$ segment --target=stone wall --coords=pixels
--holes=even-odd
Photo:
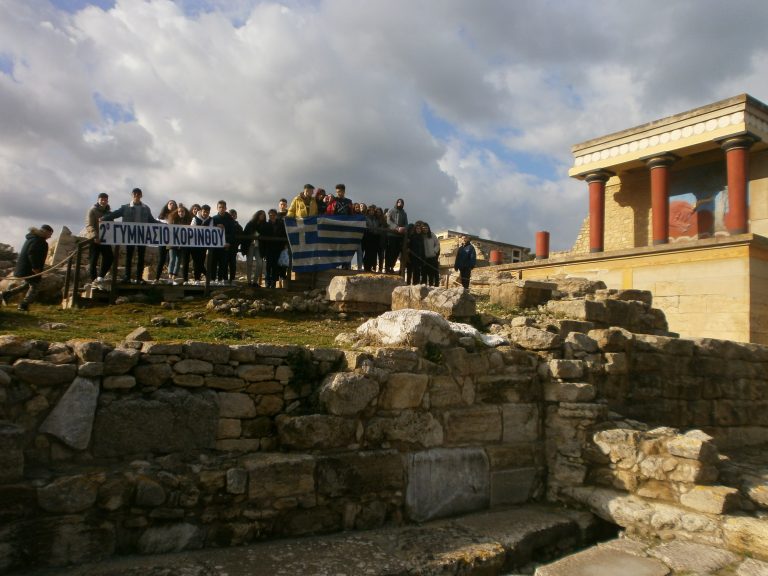
[[[542,400],[535,355],[510,348],[475,351],[448,349],[428,359],[412,349],[340,350],[264,345],[174,344],[127,342],[117,347],[94,341],[55,343],[0,336],[0,535],[0,570],[41,563],[55,565],[95,560],[114,554],[149,553],[245,543],[264,538],[375,527],[390,522],[418,521],[527,500],[543,495]]]

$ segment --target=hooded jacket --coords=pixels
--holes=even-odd
[[[105,216],[110,212],[110,207],[108,204],[103,207],[96,203],[89,210],[86,216],[85,237],[91,239],[98,237],[99,225],[99,220]]]
[[[21,248],[14,273],[16,277],[23,277],[30,276],[42,270],[48,253],[47,235],[45,231],[38,228],[31,227],[26,237],[25,243]]]

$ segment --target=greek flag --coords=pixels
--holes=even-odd
[[[324,215],[305,218],[285,218],[284,220],[292,253],[292,269],[296,272],[312,272],[335,268],[340,265],[349,263],[360,245],[366,228],[366,220],[364,215]]]

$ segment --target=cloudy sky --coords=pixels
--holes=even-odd
[[[86,211],[101,191],[109,193],[113,208],[130,200],[130,190],[138,185],[155,213],[170,198],[189,204],[227,199],[245,221],[255,210],[275,206],[279,197],[293,197],[306,181],[328,189],[343,181],[352,200],[389,206],[403,196],[410,219],[425,219],[436,229],[448,228],[531,247],[537,230],[550,230],[553,250],[569,249],[587,212],[587,185],[568,178],[572,144],[745,92],[768,102],[768,2],[761,0],[278,0],[0,0],[0,241],[19,248],[27,226],[47,223],[79,232]]]

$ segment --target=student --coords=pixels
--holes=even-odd
[[[306,184],[301,192],[293,199],[287,212],[286,217],[295,218],[304,218],[317,215],[318,211],[317,202],[313,196],[314,190],[314,186],[310,184]]]
[[[169,280],[175,285],[188,281],[190,252],[188,248],[184,247],[172,246],[170,249],[168,268],[169,276]],[[176,211],[172,213],[168,216],[168,223],[172,225],[191,225],[192,215],[182,203],[179,203]],[[182,271],[182,278],[181,282],[177,280],[180,266]]]
[[[205,265],[207,250],[202,247],[195,247],[190,249],[190,253],[193,261],[193,267],[194,283],[200,283],[204,275],[208,278],[208,272]],[[212,226],[213,222],[210,213],[210,206],[204,203],[200,208],[196,215],[192,219],[191,226]]]
[[[346,188],[344,184],[336,184],[336,196],[331,199],[326,208],[326,214],[345,215],[353,215],[353,203],[350,199],[346,197]]]
[[[261,250],[259,238],[260,229],[267,219],[265,210],[258,210],[244,228],[244,234],[246,238],[241,242],[241,252],[246,258],[246,275],[248,285],[259,287],[261,279],[263,267],[263,256]]]
[[[235,222],[227,210],[227,202],[220,199],[217,203],[217,214],[212,217],[213,225],[223,229],[225,238],[223,248],[217,248],[213,249],[214,257],[214,268],[213,275],[220,285],[227,285],[231,282],[228,276],[229,270],[229,249],[232,244],[236,242],[235,237],[236,231]]]
[[[161,281],[163,269],[170,253],[169,246],[162,245],[158,247],[158,259],[155,278],[156,283]],[[158,221],[164,223],[168,223],[168,218],[177,211],[178,206],[175,200],[171,199],[166,204],[161,210],[157,218]],[[167,268],[170,276],[170,264]]]
[[[431,286],[439,286],[439,266],[440,244],[439,240],[430,227],[428,223],[422,222],[422,229],[424,236],[424,257],[425,263],[422,272],[422,282]]]
[[[18,306],[19,311],[28,311],[29,305],[36,300],[41,280],[40,274],[43,269],[48,250],[47,240],[51,237],[53,230],[51,226],[45,224],[38,228],[30,228],[18,257],[14,275],[24,281],[21,285],[0,293],[0,303],[5,307],[7,299],[16,294],[26,290],[26,294]]]
[[[465,290],[469,289],[470,278],[472,270],[476,264],[476,252],[467,235],[460,236],[460,244],[457,250],[454,265],[454,270],[459,271],[461,279],[461,283]]]
[[[143,223],[157,223],[157,220],[152,216],[151,209],[147,205],[142,203],[143,191],[139,188],[134,188],[132,192],[132,201],[109,213],[102,217],[102,221],[112,221],[120,217],[124,223],[130,222]],[[124,283],[130,283],[131,270],[134,252],[138,253],[136,273],[136,283],[144,283],[143,278],[143,274],[146,246],[126,245],[126,251],[124,276],[121,281]]]
[[[229,270],[229,276],[231,283],[235,282],[237,275],[237,255],[241,241],[241,237],[243,234],[243,228],[237,220],[237,212],[234,208],[228,210],[229,213],[233,221],[235,229],[234,231],[233,240],[228,249],[227,258]]]
[[[403,246],[403,236],[408,224],[407,214],[404,209],[404,199],[397,199],[394,208],[387,211],[387,229],[386,268],[386,273],[394,273],[394,266],[402,252]]]
[[[108,194],[102,192],[98,195],[96,203],[87,211],[86,218],[85,237],[92,240],[89,249],[89,275],[91,282],[102,282],[112,265],[114,257],[112,247],[107,245],[101,244],[99,240],[99,220],[111,211],[108,201]],[[101,259],[101,266],[98,265]]]

